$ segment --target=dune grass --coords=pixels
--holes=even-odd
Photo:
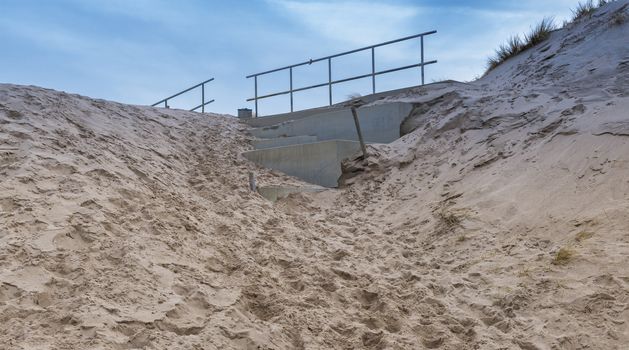
[[[505,44],[501,44],[495,52],[495,56],[488,58],[486,74],[493,69],[505,61],[534,46],[546,40],[550,35],[553,30],[557,29],[553,18],[548,17],[541,20],[538,24],[531,28],[530,32],[522,38],[518,35],[510,37]]]
[[[578,242],[582,242],[594,236],[594,234],[593,232],[585,231],[579,231],[575,236],[575,240]]]
[[[597,7],[592,0],[589,0],[582,3],[580,1],[576,8],[572,10],[572,22],[575,22],[587,17],[589,18],[597,8],[605,4],[607,1],[599,1],[599,5]]]
[[[446,233],[454,232],[458,228],[462,227],[462,220],[464,216],[456,212],[443,208],[435,214],[437,220],[436,233],[439,235],[448,234]]]
[[[562,247],[564,248],[559,249],[556,254],[552,261],[552,264],[557,265],[566,265],[569,261],[573,259],[575,253],[573,249],[566,247]]]
[[[532,30],[521,39],[519,35],[511,36],[506,43],[502,44],[495,51],[495,55],[487,59],[487,67],[484,76],[498,66],[510,58],[544,41],[549,37],[551,32],[558,28],[555,24],[553,18],[546,17],[535,26],[530,29]],[[614,1],[615,0],[600,0],[596,3],[592,0],[588,0],[584,2],[579,2],[576,8],[572,9],[572,18],[570,22],[564,22],[563,27],[579,21],[584,18],[588,18],[600,7]],[[613,19],[614,24],[620,25],[627,20],[624,13]]]
[[[627,8],[629,7],[629,4],[626,4],[614,13],[611,19],[611,23],[609,23],[613,26],[618,26],[622,25],[627,22],[629,15],[627,12]]]
[[[543,19],[535,26],[531,30],[529,34],[525,36],[524,43],[524,49],[530,48],[544,41],[549,37],[551,32],[557,28],[554,22],[554,18],[548,17]]]

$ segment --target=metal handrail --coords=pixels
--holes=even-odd
[[[204,113],[205,106],[215,101],[214,99],[206,102],[205,99],[205,84],[210,82],[214,80],[214,77],[186,89],[166,98],[159,101],[151,105],[153,107],[163,103],[165,108],[169,108],[168,104],[168,100],[181,95],[192,90],[201,86],[201,104],[188,111],[195,111],[200,108],[202,109],[202,113]]]
[[[376,89],[375,76],[416,67],[421,67],[421,83],[423,86],[425,77],[424,66],[438,62],[436,60],[424,61],[424,36],[437,33],[437,30],[430,31],[376,44],[328,56],[310,60],[299,63],[246,76],[246,78],[254,78],[254,97],[245,101],[255,101],[255,112],[258,117],[258,100],[281,95],[290,94],[291,113],[294,111],[293,97],[293,93],[305,90],[326,86],[328,86],[329,98],[329,105],[332,105],[332,86],[335,84],[368,77],[372,77],[372,92],[375,93]],[[381,71],[375,71],[375,48],[420,37],[421,55],[421,59],[420,63],[405,66]],[[371,73],[365,74],[343,79],[336,80],[332,80],[332,59],[342,56],[366,50],[371,50],[372,69]],[[323,61],[328,60],[328,82],[293,89],[293,68]],[[289,80],[290,86],[289,90],[258,96],[258,76],[268,74],[289,69]]]

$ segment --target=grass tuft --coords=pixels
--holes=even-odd
[[[509,38],[506,43],[501,45],[495,51],[494,56],[488,58],[486,70],[484,74],[485,75],[508,59],[544,41],[549,37],[551,32],[557,28],[554,22],[553,18],[545,18],[530,30],[530,34],[525,35],[523,39],[516,35]],[[571,21],[564,21],[563,28],[584,18],[589,18],[600,7],[614,1],[615,0],[598,0],[596,4],[593,0],[586,0],[588,1],[578,3],[577,7],[571,10],[573,15]],[[622,11],[618,11],[611,19],[611,25],[621,25],[628,21],[629,19],[623,8]]]
[[[629,16],[626,11],[628,5],[625,5],[613,14],[611,18],[610,24],[613,26],[619,26],[627,22]]]
[[[594,236],[594,234],[593,232],[585,231],[580,231],[575,235],[575,239],[577,242],[581,242]]]
[[[553,260],[552,259],[552,264],[557,265],[565,265],[573,258],[575,253],[572,249],[565,247],[563,247],[557,252]]]
[[[436,233],[439,235],[448,234],[446,233],[454,232],[458,228],[462,227],[462,216],[452,211],[448,211],[444,208],[435,214],[437,220]]]
[[[548,39],[552,31],[556,29],[553,18],[548,17],[541,20],[536,26],[532,27],[529,33],[525,35],[523,39],[516,35],[509,38],[506,43],[500,45],[496,51],[494,56],[489,58],[487,62],[487,69],[485,73],[486,74],[510,58],[515,56],[523,51],[527,50]]]
[[[438,213],[437,216],[441,224],[442,223],[448,227],[453,227],[460,226],[461,222],[461,219],[453,213],[451,212],[446,212],[445,210]]]
[[[552,31],[556,29],[556,26],[552,17],[546,17],[540,21],[537,25],[532,28],[530,33],[525,36],[525,40],[524,49],[527,49],[533,47],[549,38]]]
[[[607,3],[604,1],[599,1],[599,5],[597,7],[592,0],[589,0],[582,3],[580,1],[576,8],[571,10],[573,14],[572,18],[572,22],[575,22],[587,17],[588,19],[592,15],[597,8]]]

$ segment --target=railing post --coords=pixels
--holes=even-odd
[[[214,101],[214,100],[206,103],[205,96],[205,84],[214,80],[214,77],[192,86],[173,95],[163,99],[151,105],[153,108],[159,105],[164,104],[164,108],[171,108],[168,104],[169,100],[188,92],[195,90],[199,87],[201,87],[201,104],[200,104],[189,111],[195,111],[200,108],[202,109],[202,113],[205,113],[205,107],[204,109],[205,104],[208,104]]]
[[[372,68],[372,92],[374,95],[376,91],[375,74],[375,49],[373,46],[371,49]]]
[[[255,106],[255,110],[256,118],[259,117],[258,110],[258,87],[257,80],[257,76],[258,75],[254,76],[254,88]]]
[[[289,70],[290,74],[290,100],[291,112],[293,112],[293,70],[291,66]]]
[[[424,37],[423,34],[420,38],[422,39],[420,41],[421,45],[421,82],[423,86],[424,84]]]
[[[331,58],[328,58],[328,77],[329,95],[329,104],[331,107],[332,103],[332,81],[331,62]]]
[[[421,85],[425,85],[425,65],[437,63],[437,60],[431,60],[427,62],[425,59],[424,36],[430,35],[438,32],[435,30],[413,35],[369,46],[340,53],[333,55],[310,60],[276,69],[269,70],[246,76],[246,78],[254,78],[255,90],[255,94],[253,98],[247,98],[248,102],[255,101],[255,113],[259,116],[259,104],[258,100],[276,96],[289,94],[291,106],[291,112],[294,112],[294,93],[296,92],[328,86],[328,91],[329,105],[333,105],[333,85],[353,80],[371,77],[372,83],[372,93],[376,94],[376,77],[379,75],[420,67],[421,71],[420,73]],[[399,42],[410,40],[414,40],[420,38],[420,62],[395,68],[385,69],[378,71],[376,70],[375,53],[375,48]],[[371,50],[371,73],[362,74],[347,78],[332,79],[332,59],[358,52],[362,52]],[[317,62],[322,62],[328,60],[328,81],[301,87],[295,89],[293,79],[293,68],[311,64]],[[273,93],[266,93],[258,94],[257,77],[268,74],[288,70],[289,70],[289,81],[290,89]]]

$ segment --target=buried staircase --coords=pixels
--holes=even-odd
[[[350,109],[346,107],[335,106],[260,118],[243,119],[250,126],[249,133],[256,138],[253,140],[254,150],[242,153],[244,157],[262,166],[294,176],[312,184],[329,188],[338,187],[338,180],[341,175],[341,163],[343,159],[348,158],[360,152],[360,146],[354,121]],[[395,102],[364,106],[358,110],[359,119],[363,137],[366,143],[388,143],[400,138],[400,124],[412,111],[412,103]],[[271,196],[280,197],[292,192],[303,192],[302,188],[276,188]],[[304,190],[311,191],[317,189],[313,187]],[[270,191],[261,187],[260,191]]]
[[[424,54],[424,38],[437,32],[433,30],[332,55],[310,60],[246,76],[254,81],[254,97],[246,100],[254,102],[256,115],[259,116],[258,100],[284,95],[289,95],[291,113],[243,120],[250,126],[250,133],[255,137],[254,146],[255,150],[243,153],[244,157],[262,166],[283,172],[319,186],[331,188],[338,187],[338,180],[342,173],[341,168],[342,160],[355,154],[361,149],[355,122],[350,108],[345,105],[333,105],[333,86],[353,80],[370,78],[372,94],[361,98],[364,103],[372,103],[359,109],[358,116],[363,138],[366,143],[388,143],[400,138],[400,125],[413,109],[411,103],[395,102],[385,103],[381,98],[394,95],[410,88],[376,93],[376,76],[411,69],[419,69],[418,76],[422,86],[425,79],[424,74],[425,66],[437,63],[437,60],[426,60]],[[419,61],[413,64],[387,69],[376,69],[376,50],[394,44],[407,41],[419,41]],[[340,57],[354,54],[360,52],[371,53],[371,73],[341,78],[333,76],[332,64]],[[298,92],[327,86],[329,106],[302,111],[294,112],[294,94]],[[313,85],[295,87],[293,78],[294,69],[302,69],[314,65],[327,65],[327,80]],[[259,77],[287,71],[289,80],[287,90],[260,95],[258,89]],[[276,189],[272,195],[279,195],[279,192],[300,192],[300,189]]]

